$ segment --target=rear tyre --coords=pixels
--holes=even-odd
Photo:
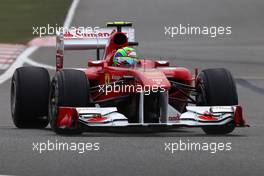
[[[48,102],[49,90],[50,78],[47,70],[43,68],[37,67],[22,67],[15,70],[11,82],[11,112],[13,121],[16,127],[21,128],[45,128],[48,124],[48,117],[47,119],[48,111]]]
[[[230,72],[227,70],[223,68],[218,68],[214,69],[207,69],[202,71],[199,75],[197,81],[197,88],[199,93],[196,98],[198,107],[199,106],[220,106],[237,105],[238,103],[238,99],[236,87],[235,82]],[[234,130],[235,126],[233,122],[230,123],[224,126],[220,126],[202,127],[203,131],[207,134],[226,134],[230,133]]]
[[[87,107],[89,103],[89,82],[86,77],[85,73],[82,71],[70,69],[65,69],[56,73],[51,83],[49,101],[49,114],[50,124],[52,128],[56,133],[61,134],[80,134],[84,131],[80,128],[82,127],[68,128],[59,128],[57,124],[58,116],[58,109],[60,106],[73,107]],[[77,123],[79,122],[74,122]]]

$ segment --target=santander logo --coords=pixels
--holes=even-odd
[[[105,117],[100,116],[96,117],[90,118],[86,121],[91,123],[102,122],[104,121],[108,118]]]
[[[218,118],[214,117],[213,114],[207,111],[206,110],[203,114],[203,115],[196,116],[200,119],[209,121],[218,120]]]

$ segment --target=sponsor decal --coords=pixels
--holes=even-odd
[[[178,114],[175,116],[169,116],[169,121],[179,121],[180,119],[180,115]]]
[[[206,110],[203,114],[203,115],[196,116],[200,119],[209,121],[218,120],[218,118],[214,116],[213,115],[213,114],[207,111]]]
[[[71,31],[69,31],[64,34],[64,37],[67,38],[109,38],[110,34],[111,33],[105,32],[97,32],[99,33],[93,32],[86,32],[86,33],[82,31],[78,30],[73,32]]]
[[[113,80],[117,80],[121,79],[121,76],[119,76],[113,75],[112,78]]]
[[[86,121],[92,123],[102,122],[106,120],[108,118],[100,116],[99,116],[97,117],[90,118]]]
[[[161,79],[155,79],[155,78],[151,80],[154,82],[156,83],[154,84],[160,85],[161,84],[163,80]]]

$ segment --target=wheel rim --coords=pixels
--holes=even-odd
[[[58,106],[58,94],[56,93],[57,91],[56,92],[57,88],[56,90],[56,85],[53,81],[50,92],[49,107],[49,113],[51,117],[51,119],[49,120],[51,120],[55,117],[57,116]]]

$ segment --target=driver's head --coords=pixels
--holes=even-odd
[[[113,66],[130,66],[135,65],[139,62],[139,58],[138,60],[136,52],[133,48],[129,47],[124,47],[119,49],[118,49],[115,54],[113,60]]]

